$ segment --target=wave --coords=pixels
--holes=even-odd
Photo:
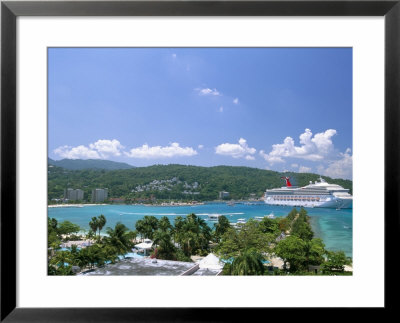
[[[165,216],[169,215],[176,216],[184,216],[188,215],[186,213],[182,214],[172,213],[151,213],[147,212],[143,213],[129,212],[120,212],[118,213],[124,215],[122,214],[139,215],[145,215],[154,216],[158,215]]]
[[[162,213],[136,212],[118,212],[119,215],[127,214],[132,215],[141,215],[143,216],[147,215],[152,216],[169,216],[167,215],[174,216],[186,216],[189,214],[185,213],[180,214],[178,213]],[[240,212],[236,213],[197,213],[196,215],[200,216],[205,216],[218,214],[223,215],[243,215],[246,213]]]
[[[195,215],[206,215],[204,216],[213,215],[217,215],[215,214],[224,215],[243,215],[246,213],[240,212],[236,213],[199,213]]]

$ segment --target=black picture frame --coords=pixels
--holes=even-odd
[[[16,308],[17,293],[16,234],[16,165],[17,161],[16,150],[16,19],[20,16],[385,16],[385,186],[385,311],[396,308],[396,299],[392,293],[398,284],[399,280],[391,259],[398,255],[397,244],[394,239],[399,233],[399,214],[400,198],[398,185],[400,181],[400,147],[399,143],[400,97],[400,0],[374,0],[344,1],[325,0],[303,1],[299,0],[219,1],[163,1],[2,1],[1,6],[1,242],[1,322],[84,322],[88,321],[103,322],[124,322],[131,321],[162,322],[210,321],[236,321],[242,309],[220,308],[215,309],[189,308],[62,308]],[[265,314],[265,309],[252,309],[251,317]],[[282,315],[283,310],[275,309],[275,313]]]

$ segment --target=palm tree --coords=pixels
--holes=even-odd
[[[230,228],[230,224],[228,219],[224,216],[223,215],[218,217],[218,223],[214,224],[215,230],[215,234],[216,240],[218,243],[220,239],[225,232]]]
[[[168,218],[169,217],[163,216],[158,222],[158,227],[161,231],[166,232],[170,231],[172,230],[172,226]]]
[[[115,263],[118,258],[118,252],[115,247],[109,245],[106,245],[104,246],[103,247],[104,260],[107,261],[111,261],[111,263]]]
[[[92,231],[96,233],[99,226],[98,220],[97,217],[92,217],[91,222],[90,220],[89,225],[92,230]]]
[[[209,243],[211,239],[211,234],[212,230],[211,229],[208,225],[205,220],[200,218],[201,217],[197,217],[198,221],[197,222],[199,226],[200,230],[199,235],[200,245],[201,249],[208,249],[209,247]]]
[[[169,232],[163,231],[159,229],[155,233],[154,238],[154,242],[158,245],[157,250],[157,255],[159,259],[173,260],[175,257],[175,253],[176,249],[173,243],[172,242],[171,235]]]
[[[105,256],[103,252],[103,251],[99,245],[96,244],[91,246],[84,249],[85,250],[86,250],[85,260],[89,263],[90,267],[91,268],[92,268],[96,265],[100,266],[104,264]]]
[[[184,233],[183,238],[183,250],[186,256],[188,256],[192,255],[192,254],[195,249],[196,245],[196,237],[195,233],[191,231],[188,231]]]
[[[152,216],[145,216],[143,219],[144,234],[146,238],[153,239],[154,233],[158,228],[158,220],[156,217]]]
[[[183,229],[185,221],[185,220],[183,217],[179,216],[175,218],[174,223],[173,233],[174,241],[180,243],[182,242],[183,235],[184,231]]]
[[[115,248],[119,254],[124,254],[132,248],[133,244],[130,238],[129,229],[123,224],[119,222],[115,225],[114,229],[110,228],[107,228],[107,231],[108,237],[105,238],[107,244]]]
[[[88,255],[89,247],[88,247],[81,250],[80,251],[76,256],[75,264],[79,266],[82,269],[89,265],[89,259]]]
[[[99,232],[99,236],[100,238],[100,233],[102,229],[106,223],[107,222],[105,216],[102,214],[101,214],[98,219],[97,221]]]
[[[70,264],[72,260],[71,253],[70,251],[57,251],[55,255],[50,261],[51,264],[61,268],[64,268],[66,263]]]
[[[177,230],[177,223],[179,226],[177,234],[176,233],[177,240],[181,245],[186,256],[190,256],[197,251],[201,251],[208,248],[208,244],[211,237],[211,228],[207,225],[206,221],[192,213],[187,216],[183,221],[175,221],[175,227]]]
[[[145,232],[146,230],[144,221],[142,219],[137,221],[136,220],[135,227],[137,232],[141,237],[142,239],[145,235]]]
[[[262,255],[254,251],[246,250],[239,255],[239,256],[235,258],[230,268],[230,275],[263,275],[265,270],[264,266],[262,262],[263,258]]]

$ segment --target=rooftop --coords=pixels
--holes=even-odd
[[[109,264],[99,268],[79,274],[80,275],[85,275],[118,276],[126,275],[141,276],[178,276],[186,273],[186,275],[205,276],[216,276],[221,270],[205,269],[200,269],[198,264],[191,262],[186,262],[166,260],[143,258],[126,258],[128,259],[123,259],[119,262],[115,264]]]
[[[217,276],[217,275],[221,270],[210,269],[206,268],[203,268],[198,270],[191,275],[196,276]]]
[[[146,275],[161,276],[178,276],[196,266],[196,263],[164,260],[144,258],[133,258],[129,259],[124,259],[115,264],[109,264],[97,269],[81,274],[82,275],[135,275],[142,276]]]

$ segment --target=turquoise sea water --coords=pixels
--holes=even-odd
[[[76,208],[48,208],[48,216],[55,219],[60,222],[67,220],[78,225],[85,230],[90,229],[88,224],[92,217],[102,214],[106,217],[107,222],[105,227],[114,227],[118,220],[134,231],[136,221],[142,218],[146,215],[152,215],[158,218],[166,215],[172,224],[176,216],[185,216],[190,213],[194,213],[202,218],[207,219],[209,214],[222,214],[226,216],[230,222],[235,222],[240,218],[250,219],[256,216],[263,216],[272,213],[277,217],[285,216],[291,211],[292,207],[278,206],[271,206],[264,203],[250,204],[238,203],[233,206],[230,206],[224,203],[208,203],[203,205],[187,206],[155,206],[133,205],[105,205],[87,206]],[[307,211],[311,218],[311,224],[316,237],[322,238],[328,250],[343,250],[347,256],[352,257],[352,209],[344,209],[340,210],[321,208],[306,208]],[[214,222],[208,222],[212,228]]]

